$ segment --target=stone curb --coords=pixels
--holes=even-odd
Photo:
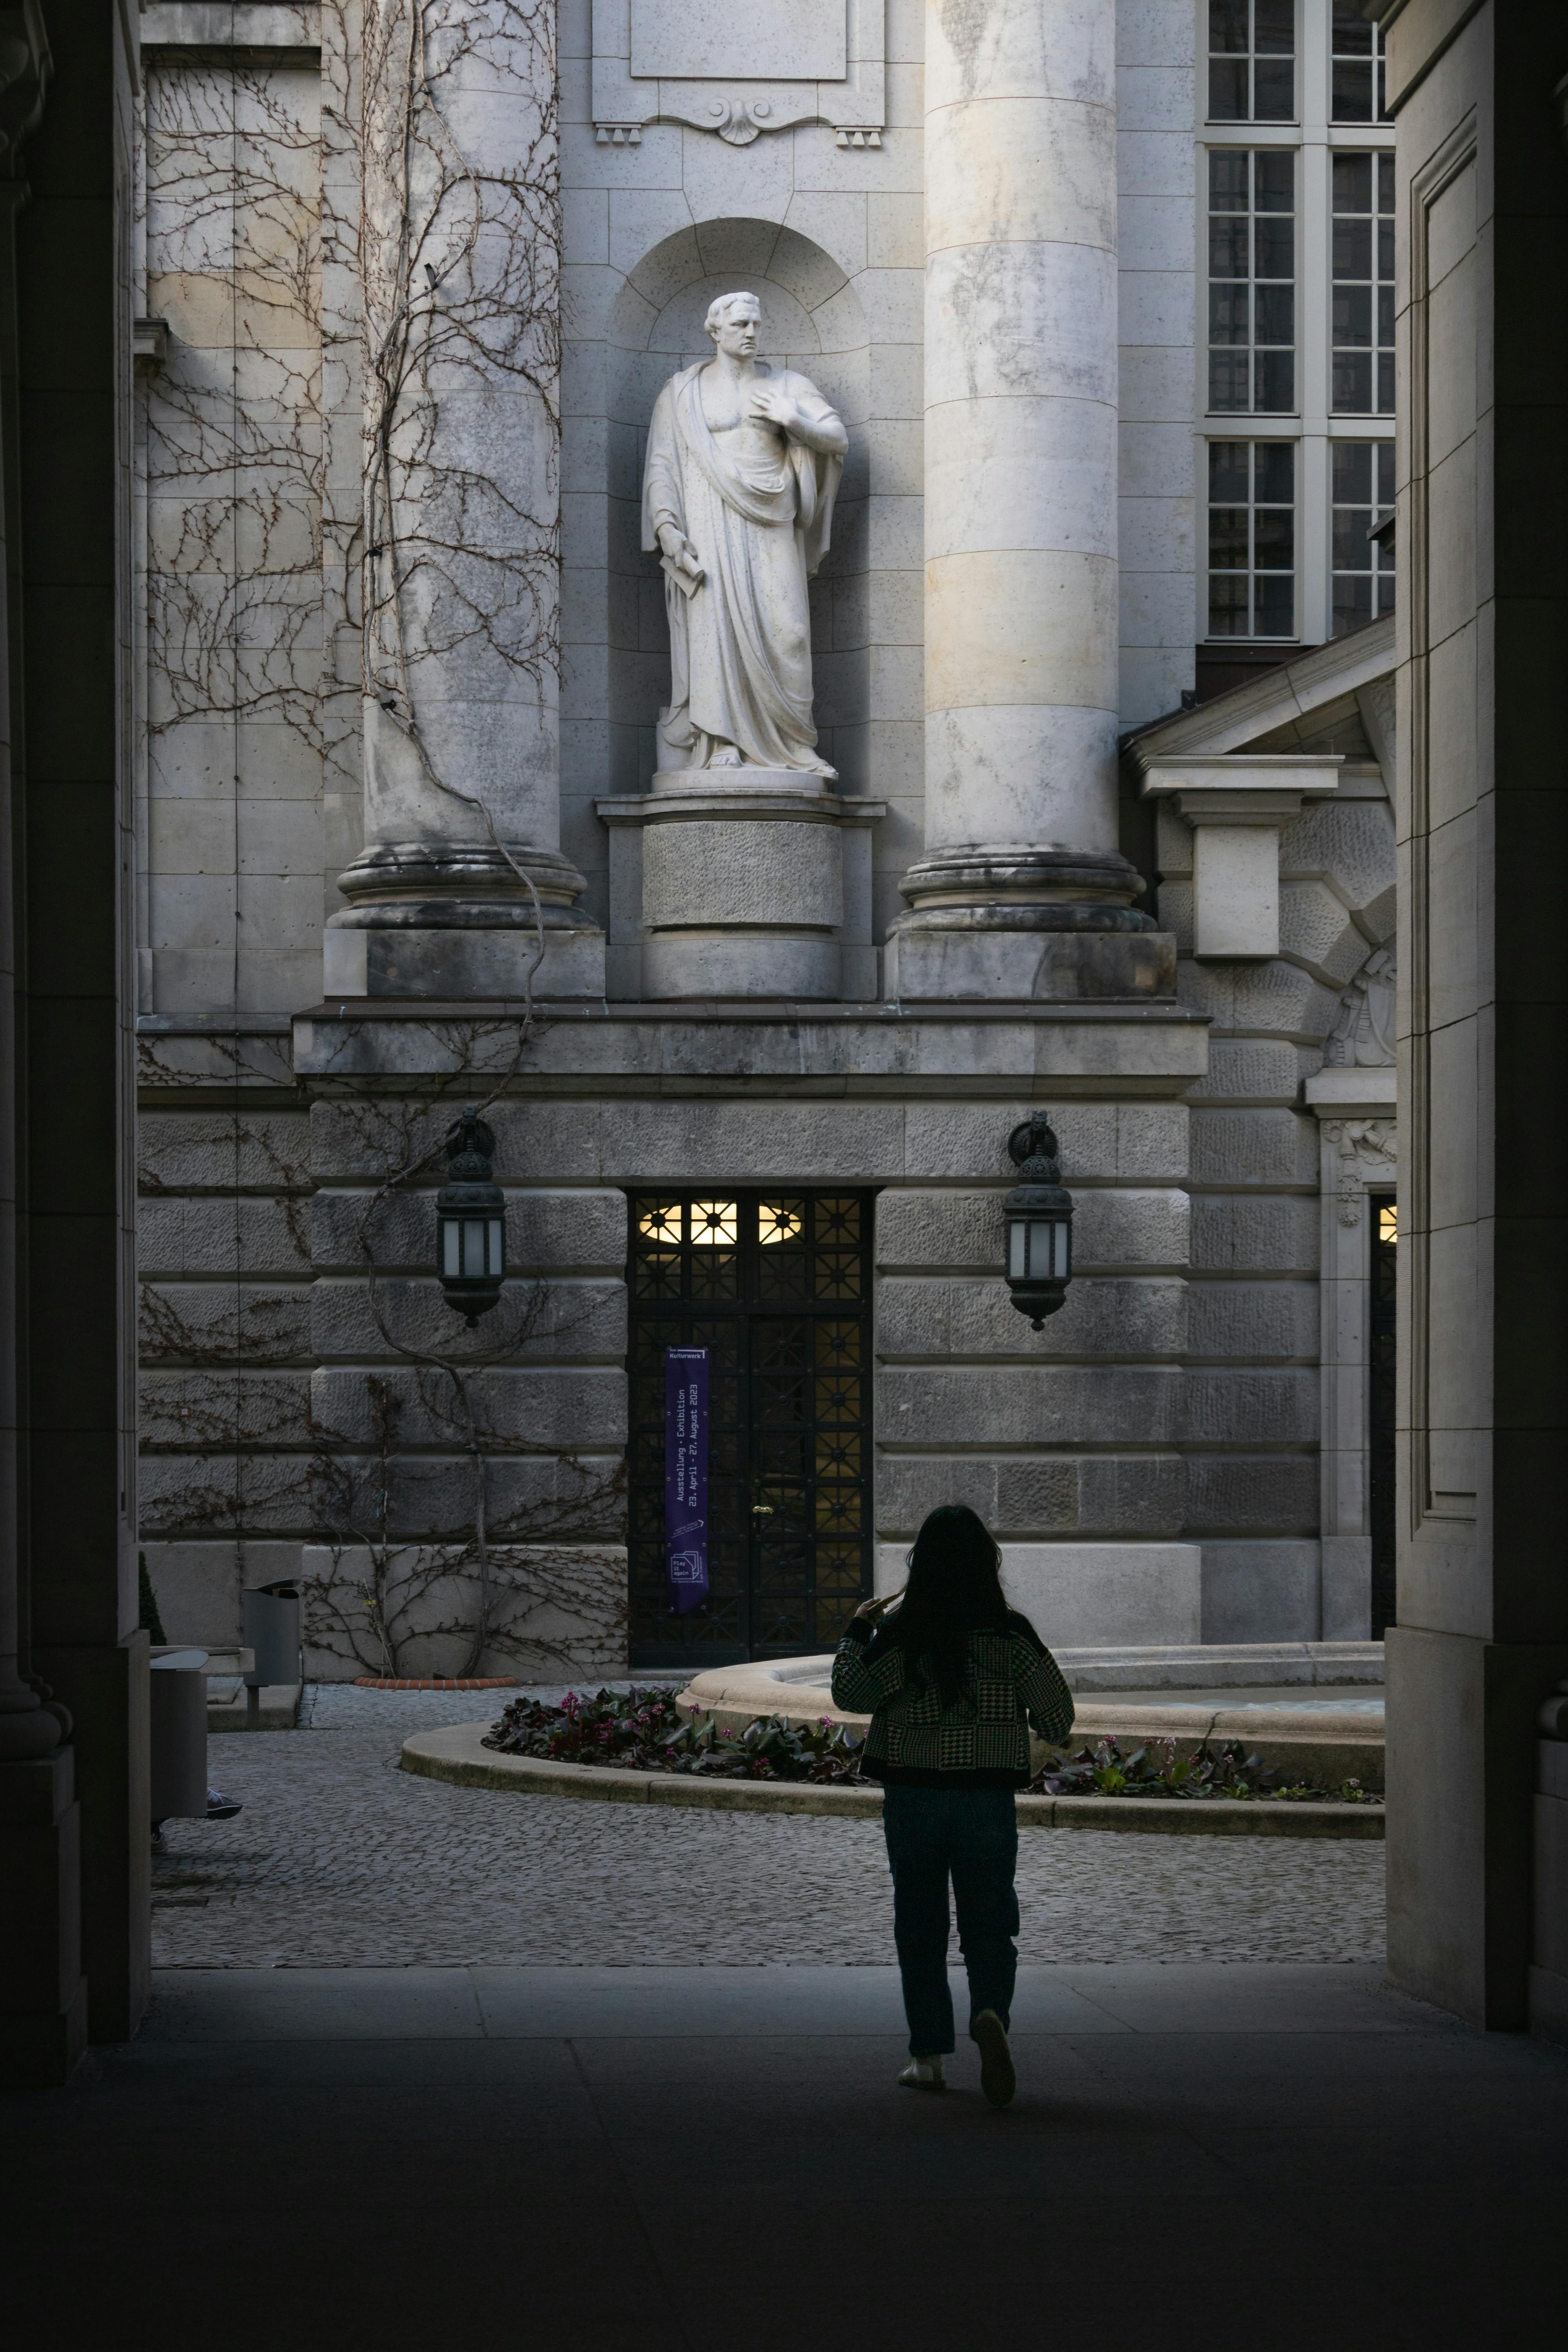
[[[415,1734],[404,1742],[399,1763],[403,1770],[459,1785],[608,1801],[728,1811],[880,1818],[880,1790],[728,1780],[630,1771],[501,1755],[482,1746],[487,1725],[466,1724]],[[1383,1807],[1224,1800],[1197,1801],[1111,1798],[1059,1798],[1022,1795],[1016,1801],[1019,1827],[1099,1830],[1163,1834],[1383,1839]]]

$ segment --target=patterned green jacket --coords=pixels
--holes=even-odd
[[[1029,1780],[1029,1723],[1045,1741],[1063,1741],[1073,1725],[1074,1701],[1055,1660],[1026,1617],[1011,1612],[1005,1628],[977,1630],[969,1636],[965,1687],[953,1706],[944,1708],[934,1681],[910,1673],[903,1651],[891,1641],[889,1626],[855,1619],[837,1646],[832,1678],[833,1702],[847,1711],[872,1715],[864,1767],[868,1776],[894,1785],[969,1788],[1017,1788]]]

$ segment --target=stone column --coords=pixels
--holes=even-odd
[[[428,0],[416,18],[410,0],[367,0],[363,18],[361,140],[364,399],[364,848],[340,882],[350,903],[326,931],[325,993],[494,998],[519,994],[536,948],[533,887],[542,905],[548,950],[532,985],[543,996],[601,993],[603,936],[573,911],[584,882],[560,849],[557,687],[559,573],[559,173],[554,8],[548,0]]]
[[[889,987],[909,996],[1078,994],[1151,985],[1148,949],[1102,937],[1149,928],[1131,906],[1138,878],[1117,849],[1117,301],[1114,0],[973,0],[963,8],[929,0],[926,11],[925,590],[927,854],[901,885],[912,909],[895,925]]]

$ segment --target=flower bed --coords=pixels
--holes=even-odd
[[[867,1785],[858,1769],[859,1738],[825,1717],[819,1725],[792,1727],[783,1717],[759,1717],[739,1733],[721,1728],[699,1707],[684,1718],[667,1690],[634,1689],[625,1695],[601,1690],[593,1698],[569,1692],[559,1708],[524,1698],[509,1705],[482,1744],[503,1754],[613,1769],[755,1780],[812,1782],[821,1785]]]
[[[758,1717],[739,1732],[720,1727],[698,1706],[685,1718],[665,1689],[634,1689],[627,1693],[568,1694],[560,1707],[521,1697],[508,1706],[482,1743],[499,1753],[580,1765],[736,1780],[861,1787],[878,1785],[860,1769],[864,1741],[853,1731],[825,1717],[816,1724],[792,1726],[782,1717]],[[1152,1740],[1124,1754],[1115,1738],[1104,1738],[1070,1758],[1059,1748],[1029,1783],[1030,1792],[1053,1796],[1254,1800],[1375,1805],[1383,1800],[1352,1778],[1333,1790],[1291,1780],[1233,1740],[1183,1757],[1173,1738]]]
[[[1152,1739],[1124,1754],[1117,1739],[1105,1737],[1069,1760],[1063,1750],[1029,1783],[1032,1792],[1055,1795],[1248,1800],[1381,1805],[1382,1797],[1352,1777],[1331,1789],[1290,1780],[1285,1771],[1264,1767],[1260,1755],[1247,1755],[1238,1740],[1222,1742],[1216,1754],[1205,1742],[1193,1755],[1179,1755],[1174,1738]]]

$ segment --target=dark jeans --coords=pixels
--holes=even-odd
[[[1016,1979],[1019,1911],[1014,1885],[1017,1844],[1014,1794],[1010,1790],[921,1789],[889,1785],[885,1791],[883,1820],[895,1894],[895,1932],[912,2057],[924,2058],[951,2053],[955,2048],[953,2011],[946,1970],[950,1928],[948,1883],[951,1877],[970,1993],[970,2020],[990,2008],[1007,2027]]]

